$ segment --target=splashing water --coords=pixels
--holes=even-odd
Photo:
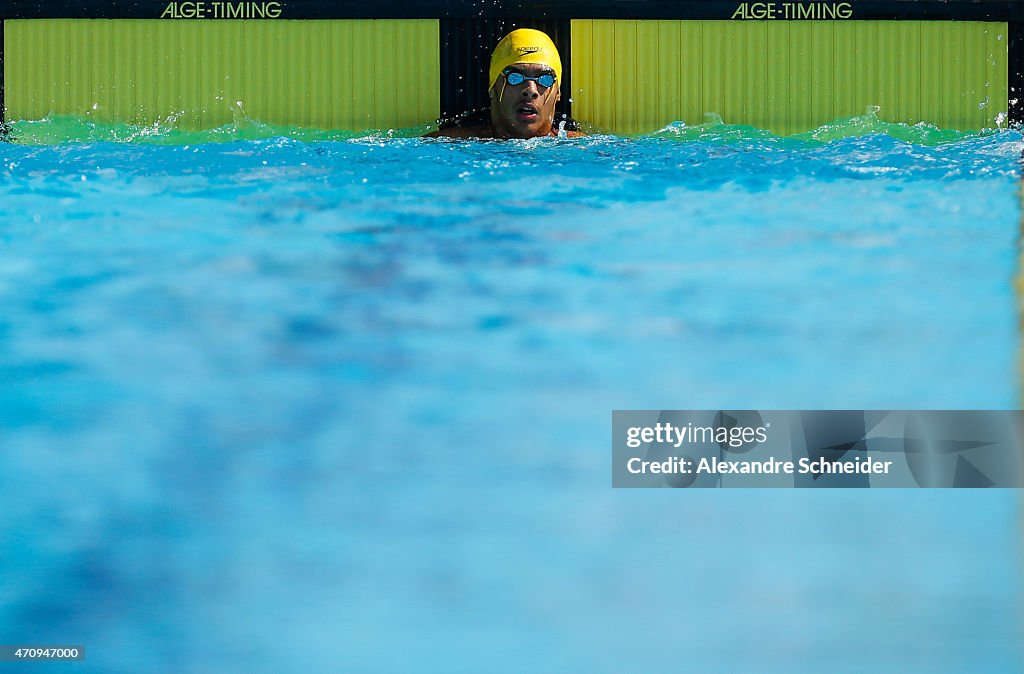
[[[36,145],[102,141],[165,144],[197,144],[285,137],[306,142],[339,141],[367,137],[392,138],[411,138],[420,136],[435,127],[428,125],[398,129],[356,131],[328,130],[266,123],[251,119],[244,111],[243,103],[239,101],[232,107],[233,123],[215,129],[191,130],[180,127],[184,112],[144,125],[102,122],[88,116],[54,116],[32,121],[16,121],[10,124],[14,141],[25,144]],[[925,123],[911,125],[883,121],[878,116],[879,108],[873,105],[864,115],[836,120],[804,133],[796,134],[792,138],[825,143],[836,139],[877,134],[884,134],[896,139],[926,145],[936,145],[974,137],[989,135],[999,129],[968,132],[944,129]],[[726,124],[718,114],[708,114],[705,124],[690,126],[678,121],[639,137],[674,137],[683,140],[727,140],[731,138],[775,138],[772,132],[748,126]],[[586,131],[600,134],[601,130],[584,126]],[[561,135],[565,125],[564,120],[557,125]]]

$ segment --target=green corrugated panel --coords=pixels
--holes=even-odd
[[[982,98],[983,103],[979,103],[980,115],[984,118],[989,118],[988,108],[992,108],[996,92],[991,84],[996,81],[1006,81],[1008,76],[1008,29],[995,25],[989,25],[984,32],[986,47],[984,96]]]
[[[895,22],[868,22],[863,27],[874,34],[875,60],[878,64],[877,73],[877,88],[872,92],[880,110],[880,116],[893,121],[911,122],[899,116],[899,100],[902,93],[899,77],[899,62],[901,55],[898,48],[900,26]],[[866,92],[860,91],[861,96]]]
[[[726,76],[726,71],[729,65],[730,56],[734,55],[733,48],[727,43],[725,31],[715,31],[709,24],[701,23],[700,49],[697,62],[704,63],[704,75],[701,79],[701,102],[703,110],[728,115],[727,97],[727,91],[730,81]]]
[[[767,114],[764,127],[780,132],[790,128],[789,109],[790,94],[789,85],[790,51],[788,47],[789,31],[789,23],[769,22],[765,24],[766,32],[765,58],[766,62],[766,86]],[[698,69],[692,76],[699,78],[701,75]],[[744,123],[741,121],[727,120],[731,123]]]
[[[431,122],[439,116],[439,28],[436,20],[287,21],[283,20],[11,20],[5,22],[5,92],[8,120],[37,119],[53,114],[91,115],[98,120],[146,124],[173,116],[183,128],[213,128],[231,122],[240,108],[249,118],[272,123],[352,130],[409,127]]]
[[[882,120],[912,124],[923,121],[947,128],[970,130],[996,126],[1008,109],[1008,36],[1006,23],[887,21],[679,21],[573,20],[572,25],[573,116],[599,129],[626,134],[651,131],[675,120],[698,125],[708,112],[720,114],[727,123],[748,124],[786,134],[806,131],[840,118],[861,115],[875,106]]]
[[[606,83],[608,93],[601,98],[606,102],[611,101],[614,107],[614,117],[620,124],[627,119],[635,124],[640,115],[636,100],[638,85],[637,79],[642,76],[632,57],[627,65],[626,61],[612,56],[627,53],[633,56],[637,47],[635,32],[638,22],[624,22],[618,29],[614,31],[608,44],[612,46],[612,54],[606,54],[600,70],[611,75],[613,80]],[[625,96],[615,94],[621,89],[627,92]]]
[[[642,124],[656,124],[659,101],[659,95],[656,78],[658,67],[658,22],[653,21],[636,24],[636,41],[637,49],[636,53],[637,71],[639,76],[634,84],[634,90],[637,97],[639,112],[641,116],[638,122]]]
[[[750,30],[741,29],[738,25],[734,27],[734,41],[746,40],[750,48],[745,51],[746,57],[746,63],[743,68],[745,79],[743,90],[748,95],[741,95],[744,104],[743,117],[749,124],[762,128],[768,126],[767,105],[767,68],[765,60],[762,56],[765,52],[767,44],[767,28],[762,24]]]
[[[864,75],[863,71],[859,71],[854,59],[841,58],[834,60],[833,69],[836,85],[833,91],[833,111],[836,118],[850,117],[864,113],[856,86],[857,78]],[[856,23],[843,21],[833,24],[833,53],[852,53],[858,49]]]

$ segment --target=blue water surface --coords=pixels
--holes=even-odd
[[[0,147],[0,643],[53,642],[85,644],[86,662],[46,671],[91,672],[965,672],[1021,672],[1020,500],[1014,491],[611,490],[611,409],[892,409],[1015,408],[1019,406],[1017,271],[1021,133],[1006,132],[929,147],[876,135],[821,142],[756,136],[682,141],[665,134],[646,138],[464,142],[369,136],[334,142],[267,140],[170,146],[116,143]]]

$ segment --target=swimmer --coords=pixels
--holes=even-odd
[[[505,36],[498,44],[491,57],[489,75],[490,121],[476,126],[443,129],[426,134],[427,137],[519,139],[558,135],[553,123],[556,103],[560,100],[561,61],[555,45],[545,33],[531,29],[517,29]],[[585,135],[577,131],[566,131],[567,137],[577,137]]]

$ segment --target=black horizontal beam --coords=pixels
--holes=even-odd
[[[765,2],[745,2],[741,0],[514,0],[506,2],[485,3],[481,0],[419,0],[373,3],[361,0],[95,0],[0,0],[0,19],[59,18],[186,18],[199,2],[204,5],[204,17],[216,20],[215,16],[226,16],[225,12],[214,12],[213,5],[272,6],[277,19],[355,19],[361,18],[398,19],[420,18],[431,19],[497,19],[530,16],[539,19],[607,19],[611,18],[717,20],[734,18],[741,7],[770,4],[781,9],[784,4],[848,6],[851,20],[903,20],[1024,21],[1024,3],[1020,0],[844,0],[816,0],[812,2],[797,0],[769,0]]]

